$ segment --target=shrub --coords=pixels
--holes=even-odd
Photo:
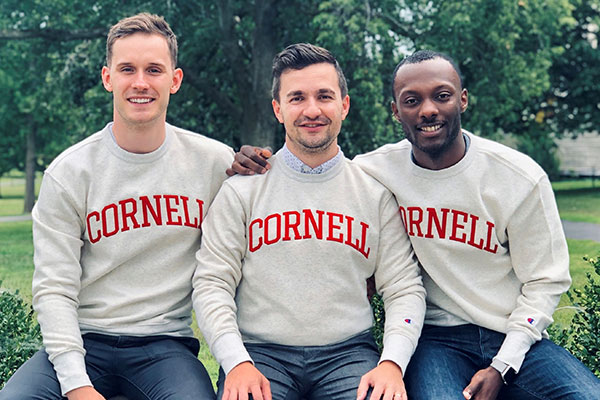
[[[0,361],[0,388],[2,388],[6,382],[15,371],[41,347],[41,335],[39,326],[35,320],[33,314],[33,310],[30,305],[26,305],[22,298],[17,293],[13,293],[6,291],[0,291]]]
[[[600,377],[600,283],[595,280],[591,272],[587,272],[587,281],[582,289],[572,289],[567,292],[568,297],[578,311],[574,316],[569,326],[565,329],[554,328],[550,329],[552,340],[565,348],[586,365],[596,376]],[[594,269],[596,276],[600,276],[600,258],[590,258],[584,257],[584,259],[590,263]]]
[[[374,322],[372,329],[373,336],[378,347],[381,352],[383,345],[383,337],[385,321],[385,311],[383,301],[379,294],[374,294],[371,299],[371,304],[373,312]]]

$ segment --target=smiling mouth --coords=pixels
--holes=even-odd
[[[434,125],[422,126],[418,129],[425,132],[434,132],[440,129],[443,125],[444,124],[436,124]]]
[[[137,104],[146,104],[151,102],[155,100],[151,98],[131,98],[127,101]]]
[[[325,124],[319,123],[311,123],[307,124],[303,124],[299,125],[302,127],[309,128],[315,128],[323,126],[325,126]]]

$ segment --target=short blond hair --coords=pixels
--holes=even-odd
[[[162,16],[146,13],[141,13],[121,20],[111,28],[108,34],[106,46],[106,60],[107,66],[110,66],[112,55],[112,49],[116,40],[137,33],[158,34],[164,37],[167,41],[173,67],[176,68],[177,64],[177,53],[178,49],[176,37],[169,25]]]

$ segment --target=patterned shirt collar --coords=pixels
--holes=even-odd
[[[302,173],[309,174],[320,174],[324,173],[328,171],[336,165],[343,157],[343,153],[338,145],[338,151],[336,155],[332,158],[320,165],[314,168],[312,168],[304,163],[289,150],[285,144],[282,149],[282,154],[284,161],[289,167],[295,171]]]

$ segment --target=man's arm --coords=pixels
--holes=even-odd
[[[231,167],[226,170],[227,176],[232,176],[236,174],[244,175],[263,174],[271,167],[267,160],[271,157],[273,151],[269,148],[261,148],[248,145],[244,145],[235,155],[234,161]]]
[[[56,372],[63,395],[74,389],[91,385],[85,366],[83,342],[79,328],[77,310],[79,303],[78,299],[81,282],[80,250],[83,245],[82,236],[84,229],[82,221],[84,211],[78,209],[72,198],[63,187],[48,171],[44,177],[37,202],[32,213],[33,225],[34,261],[35,267],[32,285],[33,306],[38,314],[44,345]]]
[[[423,324],[425,312],[425,290],[423,286],[419,268],[409,239],[402,224],[396,200],[388,191],[380,206],[381,227],[375,279],[377,290],[382,296],[386,311],[386,319],[384,332],[384,346],[379,365],[364,376],[359,387],[358,399],[362,400],[369,386],[373,387],[372,399],[378,399],[384,394],[396,399],[407,399],[403,381],[403,374],[410,359],[416,348]]]
[[[237,400],[238,396],[246,398],[248,393],[252,393],[255,399],[271,400],[270,388],[267,380],[254,366],[242,340],[237,323],[235,297],[236,290],[242,277],[242,262],[246,249],[246,211],[240,198],[231,185],[225,182],[213,202],[205,220],[202,225],[203,234],[201,248],[196,254],[197,266],[193,279],[193,302],[199,326],[207,342],[212,353],[226,374],[223,399]]]
[[[506,337],[500,349],[494,358],[509,366],[518,373],[526,354],[535,342],[541,340],[544,331],[553,320],[552,315],[563,293],[569,288],[571,281],[569,273],[569,259],[567,246],[553,192],[549,180],[544,175],[519,206],[509,222],[507,231],[510,242],[510,251],[513,268],[517,277],[523,284],[521,293],[517,300],[517,306],[509,317]],[[500,373],[491,366],[478,372],[465,390],[465,398],[482,399],[494,399],[502,384]],[[483,395],[484,391],[490,395]]]

